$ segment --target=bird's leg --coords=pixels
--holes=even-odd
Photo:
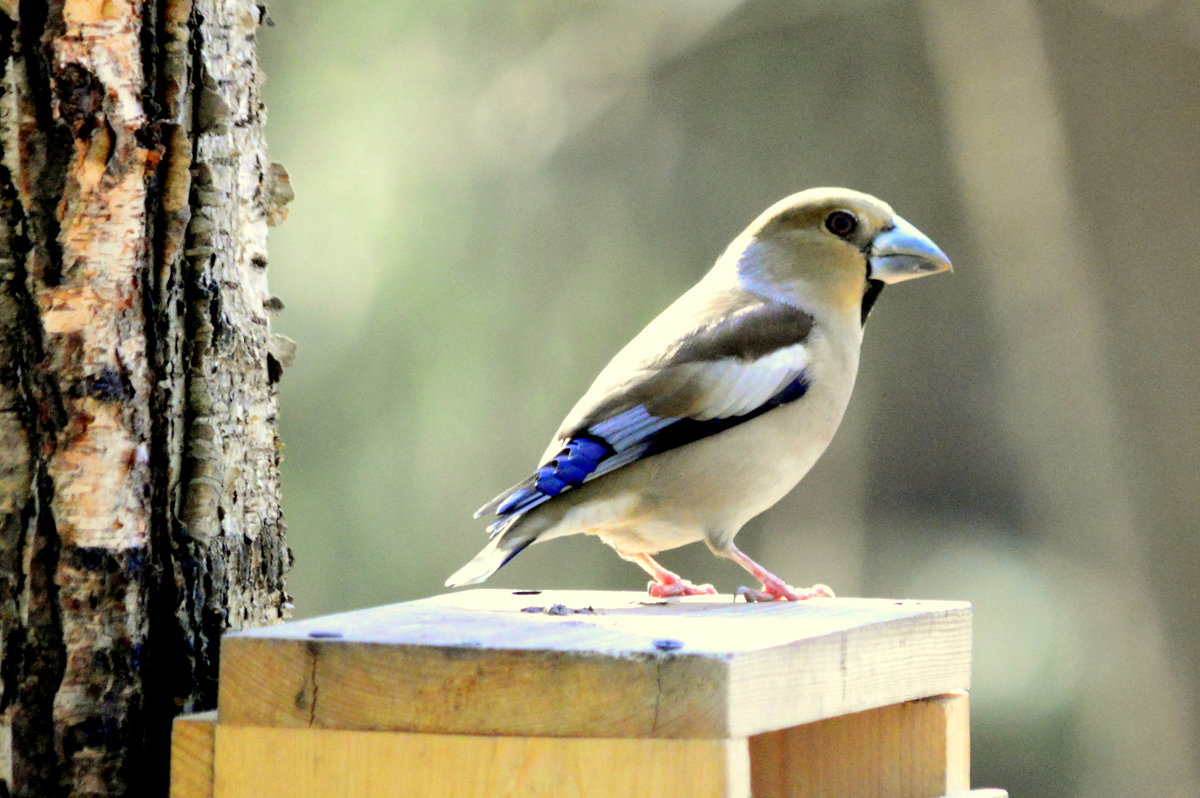
[[[716,594],[715,588],[711,584],[696,585],[684,579],[660,565],[647,553],[631,554],[617,551],[621,557],[636,564],[648,573],[654,579],[648,585],[648,592],[651,596],[659,598],[695,595],[709,595]]]
[[[817,584],[810,588],[800,589],[790,586],[741,551],[731,543],[718,552],[742,566],[761,582],[762,590],[755,590],[744,586],[735,591],[747,601],[804,600],[817,597],[835,597],[833,592],[827,585]]]

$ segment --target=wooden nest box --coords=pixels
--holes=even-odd
[[[419,796],[423,798],[683,798],[808,798],[933,798],[969,789],[968,698],[971,649],[971,609],[963,602],[839,598],[765,604],[736,603],[728,596],[704,596],[666,602],[626,592],[475,590],[231,634],[223,642],[218,711],[179,718],[173,736],[172,797],[251,798],[341,796]]]

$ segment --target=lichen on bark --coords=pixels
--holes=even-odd
[[[269,623],[287,615],[283,579],[288,563],[279,503],[276,385],[286,344],[270,334],[269,316],[279,304],[266,290],[266,227],[283,218],[287,174],[267,159],[254,40],[263,9],[247,1],[189,0],[0,2],[0,466],[0,781],[14,795],[165,795],[170,718],[178,712],[213,707],[220,633],[227,629]]]

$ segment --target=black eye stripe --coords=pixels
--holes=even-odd
[[[825,220],[825,226],[828,231],[840,237],[844,238],[854,233],[858,227],[858,220],[855,215],[847,211],[841,210],[835,210],[828,215]]]

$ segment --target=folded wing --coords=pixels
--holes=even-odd
[[[477,512],[477,516],[494,513],[501,517],[488,529],[494,532],[520,515],[563,493],[631,463],[727,430],[780,406],[802,399],[808,388],[806,343],[812,331],[812,317],[791,305],[742,294],[719,297],[726,306],[707,314],[707,322],[692,327],[616,380],[601,378],[566,420],[547,453],[555,452],[531,477],[495,498]],[[636,351],[637,339],[629,347]]]

